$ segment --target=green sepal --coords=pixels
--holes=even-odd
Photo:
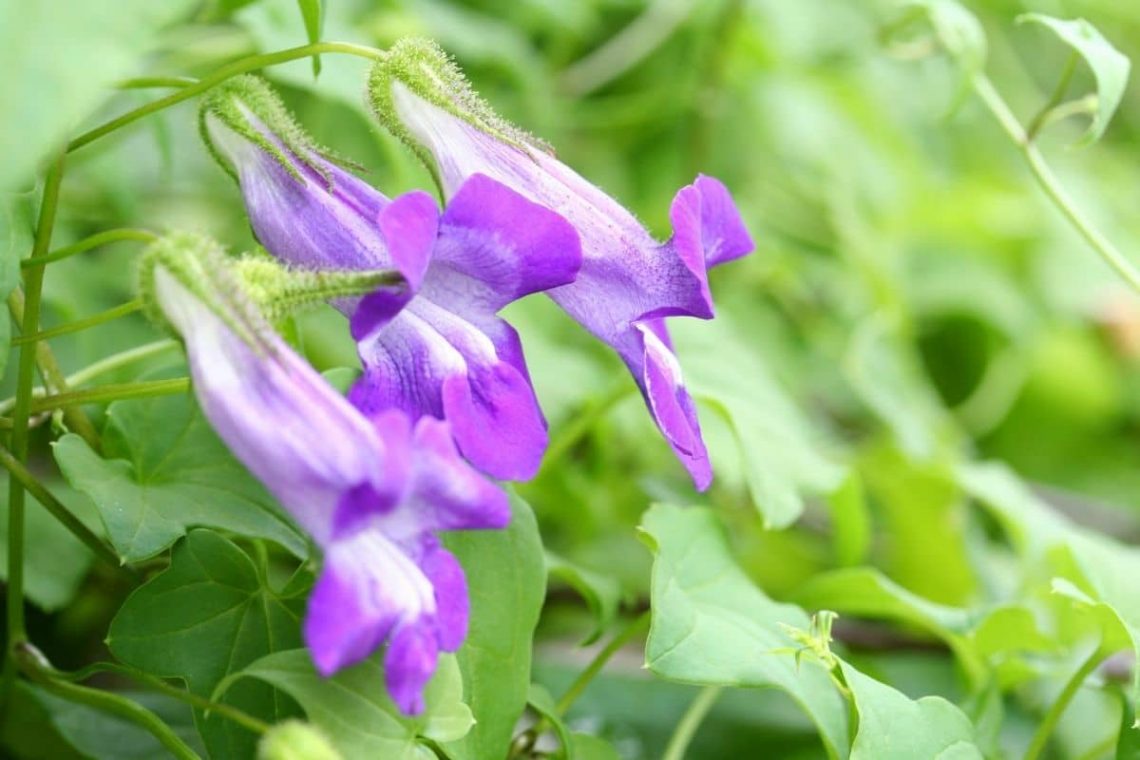
[[[256,303],[264,315],[274,324],[279,323],[297,311],[329,300],[366,295],[382,287],[388,286],[398,288],[405,285],[405,279],[396,270],[304,270],[289,268],[266,255],[245,254],[234,262],[235,271],[249,297]]]
[[[455,61],[432,40],[418,36],[399,39],[376,63],[369,74],[368,99],[377,118],[391,133],[405,143],[434,175],[438,183],[438,171],[430,151],[411,134],[398,115],[392,96],[392,85],[399,81],[418,96],[487,134],[527,152],[532,148],[553,154],[550,146],[501,117],[476,93]]]
[[[257,349],[269,348],[260,329],[264,322],[255,305],[244,292],[230,267],[231,263],[222,246],[216,241],[204,235],[176,231],[161,238],[147,247],[140,258],[137,278],[139,294],[144,306],[144,312],[154,324],[177,337],[182,338],[165,316],[156,291],[155,280],[156,269],[161,266],[250,345]]]
[[[325,736],[317,727],[293,718],[273,726],[259,741],[257,760],[343,760],[343,756],[336,750]]]
[[[315,142],[297,122],[276,93],[263,78],[252,75],[240,75],[229,80],[212,90],[202,101],[199,112],[199,128],[201,136],[211,154],[223,169],[237,181],[237,171],[214,143],[209,130],[209,119],[216,119],[229,129],[255,145],[272,158],[296,180],[304,181],[298,166],[304,166],[317,173],[331,190],[332,179],[327,170],[314,157],[320,157],[351,168],[359,168]]]

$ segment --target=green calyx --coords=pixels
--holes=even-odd
[[[299,167],[306,167],[319,175],[331,189],[332,180],[326,167],[317,158],[324,158],[337,163],[347,164],[320,146],[301,128],[280,99],[264,79],[251,75],[241,75],[227,81],[210,92],[202,102],[199,113],[199,127],[201,135],[212,155],[227,173],[237,180],[237,172],[231,161],[219,147],[210,130],[210,120],[214,119],[271,157],[292,176],[299,181],[303,179]]]
[[[177,337],[182,337],[165,316],[156,287],[156,269],[163,268],[250,345],[259,349],[269,347],[263,336],[269,325],[252,300],[244,292],[239,280],[231,269],[232,263],[219,243],[204,235],[176,232],[162,237],[146,249],[139,260],[138,287],[145,312],[152,322]]]
[[[314,726],[295,719],[290,719],[276,725],[263,735],[258,745],[257,760],[343,760],[342,756],[333,746],[322,732]]]
[[[248,254],[234,261],[235,270],[247,293],[273,323],[279,323],[296,311],[335,299],[363,296],[385,286],[397,288],[405,284],[403,277],[394,270],[351,271],[347,270],[305,270],[288,268],[266,255]]]
[[[396,288],[404,286],[405,279],[396,270],[375,270],[361,271],[327,270],[314,271],[289,268],[262,252],[234,258],[227,255],[220,244],[205,236],[179,232],[165,236],[148,247],[140,259],[138,281],[145,312],[155,324],[174,334],[178,334],[164,314],[155,286],[155,269],[161,266],[250,345],[259,350],[268,349],[270,342],[265,339],[273,324],[278,324],[297,311],[329,300],[362,296],[386,286]]]
[[[437,170],[430,151],[415,138],[400,118],[393,99],[393,84],[401,83],[418,96],[491,136],[524,150],[534,149],[553,154],[550,146],[502,118],[474,91],[456,62],[431,39],[410,37],[398,40],[372,68],[368,83],[368,99],[377,118],[390,132],[406,144],[434,174]]]

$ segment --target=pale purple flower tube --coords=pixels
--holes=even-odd
[[[533,390],[517,333],[495,313],[516,298],[573,281],[582,260],[576,231],[560,216],[479,174],[458,185],[442,215],[428,194],[416,191],[391,200],[322,155],[297,127],[262,81],[244,77],[218,91],[202,108],[203,132],[221,162],[237,176],[254,232],[270,254],[298,267],[356,269],[396,268],[409,283],[405,291],[382,290],[366,298],[336,303],[349,316],[365,373],[349,395],[354,404],[370,414],[394,406],[415,417],[430,416],[448,420],[458,448],[476,467],[500,479],[526,480],[536,473],[547,443],[546,425]]]
[[[323,569],[309,600],[303,635],[318,671],[327,676],[366,657],[386,642],[385,675],[388,689],[399,709],[410,715],[424,710],[422,691],[434,671],[439,651],[456,651],[466,636],[468,602],[463,570],[436,538],[439,531],[504,528],[511,515],[505,494],[466,464],[458,455],[445,422],[425,417],[414,424],[405,413],[393,409],[370,418],[354,407],[274,333],[257,309],[249,303],[215,244],[184,235],[162,241],[152,249],[150,266],[144,267],[143,292],[185,342],[195,394],[207,418],[231,450],[295,518],[323,552]]]
[[[447,195],[458,194],[472,176],[487,176],[561,215],[579,232],[583,261],[576,281],[547,291],[549,296],[590,332],[614,348],[631,371],[661,432],[701,489],[708,487],[712,474],[694,405],[688,393],[665,328],[665,317],[688,316],[709,319],[715,314],[706,276],[707,268],[744,256],[754,246],[727,189],[717,180],[703,175],[678,192],[669,211],[674,233],[670,240],[660,244],[626,208],[558,160],[531,137],[501,120],[475,95],[455,65],[429,40],[400,41],[374,69],[369,90],[376,113],[388,128],[411,145],[433,168]]]

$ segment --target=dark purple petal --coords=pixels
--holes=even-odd
[[[663,320],[637,323],[636,328],[642,343],[642,353],[638,356],[624,356],[638,382],[652,417],[676,455],[689,472],[697,489],[703,491],[711,484],[712,472],[707,450],[703,441],[695,405],[684,386],[680,367],[669,343]]]
[[[348,538],[333,541],[326,546],[321,575],[310,596],[303,633],[318,672],[326,676],[366,658],[393,632],[424,619],[432,620],[435,613],[435,593],[431,583],[407,552],[377,529],[360,530]]]
[[[452,311],[475,316],[490,315],[520,297],[572,282],[581,266],[581,248],[576,231],[562,217],[483,175],[476,174],[463,183],[444,211],[429,278],[425,282],[424,295]]]
[[[398,708],[406,715],[419,715],[425,708],[423,691],[434,672],[437,664],[439,648],[433,625],[428,621],[418,621],[398,627],[389,643],[384,663],[386,684],[389,692]]]
[[[500,358],[495,344],[482,329],[424,298],[416,298],[388,324],[362,339],[358,345],[365,372],[350,391],[349,400],[368,414],[389,407],[401,408],[416,417],[431,416],[448,420],[459,451],[481,470],[501,479],[528,479],[536,473],[547,442],[545,421],[527,376],[513,363]],[[500,329],[500,337],[511,333]],[[509,340],[504,345],[513,348]]]
[[[702,244],[705,254],[705,260],[709,268],[737,259],[751,252],[754,248],[754,243],[746,228],[728,189],[718,179],[700,174],[694,184],[701,196],[701,214]]]
[[[469,615],[469,601],[465,574],[458,560],[449,552],[436,543],[420,560],[421,568],[434,587],[437,611],[438,641],[440,651],[453,652],[459,649],[467,635]]]

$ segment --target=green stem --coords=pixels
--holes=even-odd
[[[19,480],[12,478],[9,483],[8,566],[7,589],[7,640],[10,648],[25,640],[23,571],[24,567],[25,491]],[[13,428],[11,436],[11,454],[21,464],[27,461],[29,436],[28,421],[31,413],[32,395],[36,365],[36,345],[30,344],[19,347],[16,399],[13,415]],[[32,257],[42,256],[49,248],[57,209],[65,156],[61,155],[53,163],[47,173],[33,247]],[[25,297],[21,330],[23,334],[33,334],[38,331],[39,312],[44,272],[43,266],[25,270]],[[13,669],[5,663],[5,694],[9,693]]]
[[[661,760],[683,760],[688,747],[701,724],[721,693],[723,688],[718,686],[708,686],[701,690],[686,711],[673,733]]]
[[[73,244],[58,249],[36,259],[28,259],[22,262],[21,266],[25,268],[61,260],[99,246],[118,241],[133,240],[144,242],[152,242],[159,237],[154,233],[143,229],[125,228],[104,231],[88,237]]]
[[[77,671],[69,672],[55,671],[55,677],[73,682],[83,681],[97,673],[108,672],[119,674],[145,684],[159,692],[204,711],[224,716],[255,733],[261,734],[266,732],[271,728],[269,724],[230,705],[213,701],[172,685],[160,678],[135,668],[118,663],[106,662],[99,662]]]
[[[558,461],[576,445],[608,411],[633,392],[627,380],[619,384],[615,384],[609,391],[589,404],[567,424],[561,428],[551,441],[543,459],[543,467],[547,468],[554,462]]]
[[[68,389],[68,383],[49,345],[45,343],[35,344],[36,360],[45,389],[49,389],[60,394]],[[68,407],[63,410],[64,420],[68,428],[81,436],[97,452],[100,447],[99,437],[94,427],[82,409],[78,407]],[[17,288],[9,295],[9,307],[15,321],[22,324],[24,312],[24,295],[21,289]],[[11,408],[6,402],[4,409]],[[38,391],[33,390],[33,399]],[[15,396],[11,400],[14,407]],[[41,395],[47,391],[41,389]]]
[[[5,448],[0,447],[0,463],[39,503],[74,535],[92,550],[95,555],[112,566],[118,567],[122,564],[119,556],[111,549],[64,505],[41,484],[30,471]]]
[[[160,718],[154,713],[131,700],[116,694],[59,680],[56,672],[35,649],[25,643],[15,649],[20,670],[46,691],[69,701],[86,705],[122,718],[135,724],[152,734],[177,760],[200,760],[200,756],[191,748]]]
[[[64,380],[66,387],[81,386],[104,374],[176,348],[181,344],[169,338],[150,343],[112,355],[90,365],[68,376]],[[15,406],[15,397],[11,397],[0,402],[0,413],[6,412]],[[47,396],[49,392],[47,388],[40,386],[33,391],[33,399],[41,399]]]
[[[31,411],[36,413],[67,406],[90,403],[98,403],[118,400],[178,394],[188,391],[190,387],[189,378],[176,378],[174,379],[107,385],[94,388],[49,395],[31,402]]]
[[[235,76],[270,66],[325,53],[342,53],[377,60],[383,57],[384,52],[370,47],[340,42],[319,42],[272,53],[255,55],[237,60],[221,67],[205,78],[183,87],[178,91],[126,113],[73,139],[67,146],[67,152],[73,152],[96,140],[144,117],[196,96]]]
[[[122,80],[115,85],[117,89],[140,89],[163,88],[183,88],[195,84],[198,80],[192,77],[178,76],[156,76],[152,77],[139,77]]]
[[[1068,89],[1078,63],[1079,55],[1074,51],[1070,56],[1056,87],[1048,100],[1031,121],[1026,131],[1026,141],[1032,143],[1040,131],[1050,120],[1050,114],[1062,101]]]
[[[112,308],[83,319],[68,323],[31,335],[22,335],[15,338],[11,341],[12,345],[21,345],[47,340],[64,335],[82,331],[137,312],[142,310],[143,304],[141,300],[136,299],[132,301]]]
[[[1060,718],[1077,692],[1106,656],[1099,644],[1071,677],[1040,723],[1024,756],[1024,760],[1037,760],[1044,750]]]
[[[1136,291],[1140,294],[1140,274],[1120,251],[1084,217],[1067,194],[1039,151],[988,78],[983,73],[974,76],[973,85],[974,89],[1022,153],[1033,175],[1048,197],[1074,228],[1111,268]]]
[[[558,701],[555,706],[555,711],[559,716],[564,715],[593,679],[603,668],[612,656],[647,627],[650,621],[651,615],[649,610],[640,615],[610,641],[578,676]]]

